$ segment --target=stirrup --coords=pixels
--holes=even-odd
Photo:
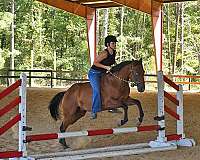
[[[108,112],[113,113],[122,113],[122,111],[121,111],[117,108],[113,108],[115,109],[109,109]]]

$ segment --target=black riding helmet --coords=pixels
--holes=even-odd
[[[107,48],[107,43],[114,42],[118,42],[116,37],[112,35],[108,35],[105,39],[105,45]]]

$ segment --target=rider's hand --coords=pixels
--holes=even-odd
[[[109,66],[105,66],[105,69],[108,71],[110,71],[111,67]]]

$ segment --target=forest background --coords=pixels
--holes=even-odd
[[[34,0],[0,0],[0,75],[5,75],[9,69],[41,69],[61,71],[69,71],[81,73],[78,78],[81,78],[86,75],[90,67],[87,42],[87,31],[85,19],[38,2]],[[193,2],[177,3],[165,4],[163,7],[164,22],[163,27],[164,38],[163,59],[163,70],[165,74],[200,75],[200,1]],[[104,37],[110,34],[117,36],[119,42],[117,44],[117,63],[127,60],[143,58],[144,67],[147,74],[156,74],[155,61],[153,48],[151,18],[150,16],[144,13],[124,7],[119,8],[97,9],[97,51],[104,49]],[[67,75],[72,78],[77,78],[77,75]],[[1,84],[5,83],[5,79],[1,79]]]

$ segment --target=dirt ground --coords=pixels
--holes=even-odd
[[[189,148],[181,147],[174,151],[157,152],[139,155],[108,158],[103,159],[109,159],[118,160],[120,159],[127,160],[200,160],[200,125],[199,121],[200,109],[200,92],[196,93],[184,93],[184,120],[186,137],[190,138],[193,137],[196,142],[196,146]],[[27,134],[53,133],[57,133],[59,131],[60,121],[55,121],[51,118],[47,107],[50,100],[56,93],[66,89],[29,88],[27,89],[27,125],[33,128],[33,130]],[[133,133],[92,137],[70,138],[66,139],[72,150],[80,149],[93,148],[118,145],[123,144],[129,144],[147,142],[156,138],[156,132],[145,132],[141,133]],[[119,121],[124,115],[121,113],[110,113],[105,111],[98,114],[98,118],[95,120],[90,120],[88,113],[81,119],[72,126],[69,127],[68,131],[75,131],[93,129],[112,128],[116,128]],[[150,124],[157,124],[152,118],[156,115],[157,97],[156,92],[150,91],[146,91],[143,93],[139,93],[133,90],[130,95],[140,100],[144,110],[145,116],[143,125]],[[47,140],[49,141],[32,142],[27,145],[29,155],[44,153],[59,152],[66,151],[59,144],[57,140]],[[0,151],[12,150],[16,150],[18,145],[17,138],[17,125],[0,136]],[[135,127],[137,120],[138,112],[135,106],[129,106],[129,122],[124,127]],[[176,123],[175,120],[170,117],[166,114],[167,124],[167,134],[175,133],[175,127]],[[13,109],[9,114],[0,118],[1,128],[10,118],[16,114],[17,109]],[[11,95],[2,100],[1,101],[0,109],[4,106],[17,95],[17,91]],[[176,109],[172,104],[172,108]]]

